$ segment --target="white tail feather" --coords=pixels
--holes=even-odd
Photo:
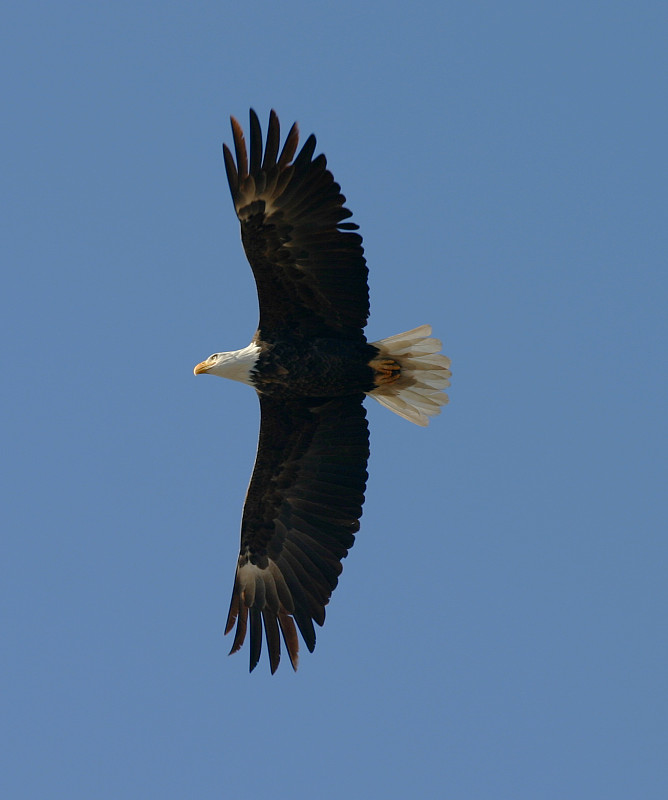
[[[423,325],[415,329],[372,343],[380,352],[378,356],[395,360],[401,366],[401,375],[395,382],[382,384],[367,394],[398,415],[420,426],[428,425],[430,417],[439,414],[442,406],[448,403],[449,397],[441,390],[449,386],[450,370],[450,359],[440,353],[442,345],[441,341],[431,337],[431,326]]]

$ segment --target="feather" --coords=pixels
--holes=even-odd
[[[297,123],[294,123],[291,128],[285,141],[281,154],[277,163],[279,169],[286,168],[293,158],[297,148],[299,137],[299,131]]]
[[[249,171],[250,175],[255,176],[259,174],[261,168],[262,154],[262,137],[260,124],[257,115],[252,108],[250,111],[250,166]]]
[[[280,641],[278,621],[276,614],[269,611],[263,611],[262,616],[270,662],[270,668],[271,674],[274,674],[280,662]]]
[[[232,128],[239,179],[241,181],[248,176],[248,165],[245,141],[244,135],[241,127],[235,118],[231,116],[231,124]]]
[[[263,171],[267,171],[276,165],[276,159],[280,143],[280,127],[278,117],[273,109],[270,113],[270,117],[267,134],[265,153],[262,167]]]
[[[260,610],[254,606],[249,609],[250,623],[250,672],[256,667],[261,654],[262,644],[262,615]]]
[[[248,607],[243,606],[239,609],[239,613],[235,635],[232,647],[229,654],[233,654],[239,651],[245,639],[247,627],[248,611]]]
[[[299,642],[294,622],[290,616],[284,613],[279,613],[278,618],[279,624],[283,638],[290,660],[292,667],[296,671],[298,667],[298,662]]]

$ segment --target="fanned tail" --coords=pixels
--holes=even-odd
[[[398,415],[420,426],[427,426],[431,417],[439,414],[442,406],[448,403],[450,397],[442,390],[450,385],[450,359],[439,352],[442,346],[441,340],[431,337],[431,325],[423,325],[412,330],[372,343],[380,351],[377,359],[380,363],[384,360],[395,362],[401,367],[399,377],[387,379],[367,394]]]

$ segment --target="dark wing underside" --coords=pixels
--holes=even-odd
[[[280,661],[280,630],[293,668],[297,669],[298,649],[297,627],[310,651],[314,650],[316,638],[313,622],[322,625],[325,618],[325,607],[342,571],[341,561],[352,546],[362,512],[367,475],[366,468],[369,452],[368,427],[362,394],[327,400],[303,399],[288,402],[261,395],[261,426],[257,457],[243,512],[240,553],[226,629],[227,634],[237,624],[231,652],[239,651],[250,626],[250,670],[254,669],[260,657],[264,627],[272,674]]]
[[[279,122],[275,112],[271,112],[264,151],[258,116],[250,110],[250,159],[247,152],[243,131],[236,119],[232,118],[236,163],[229,149],[224,144],[224,156],[228,179],[236,211],[240,220],[243,245],[256,280],[260,310],[259,337],[269,342],[283,329],[295,334],[360,338],[369,313],[367,270],[360,235],[353,232],[359,226],[345,221],[352,213],[344,207],[345,198],[327,168],[324,154],[313,158],[316,140],[311,134],[293,162],[299,138],[297,124],[292,126],[279,157],[280,133]]]

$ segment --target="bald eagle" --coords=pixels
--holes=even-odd
[[[251,385],[260,397],[261,421],[257,455],[243,510],[240,549],[225,634],[236,628],[231,654],[240,650],[250,626],[250,671],[259,661],[264,630],[272,674],[279,666],[282,636],[292,668],[297,670],[299,645],[297,629],[311,653],[316,641],[314,623],[323,626],[326,607],[359,527],[366,483],[369,440],[363,397],[370,396],[405,419],[424,427],[449,399],[442,390],[449,385],[449,359],[439,353],[442,342],[432,337],[428,325],[369,344],[363,334],[369,313],[368,272],[357,224],[345,220],[352,216],[322,154],[314,157],[316,138],[311,134],[295,158],[300,133],[295,122],[280,150],[280,128],[276,113],[271,110],[265,145],[256,113],[250,110],[250,152],[238,121],[231,118],[235,155],[224,145],[224,160],[235,211],[240,222],[242,243],[256,281],[259,304],[259,325],[250,345],[236,351],[215,353],[194,368],[195,374],[214,374]]]

